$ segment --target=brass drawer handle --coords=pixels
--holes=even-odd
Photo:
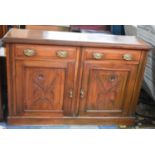
[[[124,54],[123,57],[123,59],[129,61],[133,60],[133,56],[130,54]]]
[[[102,53],[94,53],[92,54],[93,58],[98,60],[103,58],[104,54]]]
[[[30,57],[35,55],[36,54],[35,50],[31,49],[25,49],[24,51],[24,55]]]
[[[66,58],[68,56],[68,52],[66,51],[58,51],[57,50],[56,55],[61,58]]]

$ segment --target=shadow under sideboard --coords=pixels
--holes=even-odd
[[[1,47],[0,50],[0,121],[6,120],[5,119],[7,115],[7,85],[6,70],[6,61],[4,49],[5,51],[5,49]]]

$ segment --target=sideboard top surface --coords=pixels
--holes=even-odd
[[[116,48],[135,49],[140,49],[147,50],[151,48],[151,46],[143,41],[138,39],[134,36],[123,36],[107,34],[99,33],[85,33],[69,32],[49,31],[32,30],[22,29],[12,29],[4,36],[3,41],[6,43],[18,43],[37,44],[44,44],[63,45],[78,46],[95,47]]]

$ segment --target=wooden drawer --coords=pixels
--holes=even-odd
[[[85,55],[85,59],[88,60],[126,60],[139,61],[140,59],[141,52],[139,51],[134,50],[130,50],[114,49],[109,49],[93,48],[86,48],[84,49]]]
[[[21,45],[17,44],[19,45],[15,45],[15,57],[31,58],[30,57],[33,59],[45,58],[52,59],[50,58],[55,59],[75,59],[76,57],[76,48],[74,47],[58,46],[54,46],[38,45],[27,45],[19,44]]]

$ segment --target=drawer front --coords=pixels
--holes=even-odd
[[[15,56],[17,57],[30,58],[34,59],[39,58],[37,59],[41,58],[42,60],[42,58],[57,59],[75,59],[76,57],[76,48],[74,47],[54,46],[38,45],[15,45]]]
[[[86,48],[84,49],[85,55],[85,59],[88,60],[123,60],[130,61],[128,60],[133,61],[139,61],[140,59],[141,52],[139,51],[134,50],[130,50],[114,49],[109,49],[93,48]]]

